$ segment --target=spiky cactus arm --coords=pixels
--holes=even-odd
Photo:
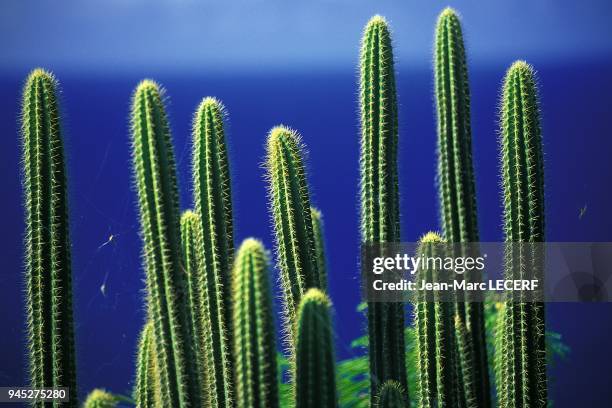
[[[199,217],[201,225],[201,251],[203,255],[204,285],[207,294],[202,300],[203,314],[209,316],[211,328],[208,334],[211,338],[209,342],[212,348],[212,360],[208,369],[214,371],[209,378],[214,379],[214,388],[218,406],[232,406],[233,364],[231,350],[233,339],[231,319],[231,286],[230,273],[234,249],[233,240],[233,223],[229,166],[224,127],[225,109],[220,101],[210,97],[202,100],[195,114],[193,126],[193,175],[195,212]]]
[[[378,394],[376,408],[407,408],[409,405],[405,395],[404,391],[399,383],[395,381],[386,381],[382,386]]]
[[[154,335],[154,326],[152,321],[148,321],[144,326],[142,330],[138,346],[136,373],[136,383],[134,397],[137,407],[142,408],[158,408],[162,406],[159,372]]]
[[[502,176],[504,196],[504,222],[506,243],[531,243],[544,241],[544,192],[542,143],[537,92],[533,68],[523,61],[517,61],[510,68],[505,76],[502,100],[502,149]],[[502,384],[500,401],[504,407],[546,407],[547,401],[545,323],[544,304],[536,302],[511,302],[504,307],[504,324]],[[506,279],[525,279],[528,273],[531,280],[536,273],[536,278],[542,279],[542,260],[528,248],[523,248],[514,244],[507,253]]]
[[[462,31],[459,17],[453,9],[447,7],[440,15],[437,22],[435,46],[435,83],[438,129],[438,179],[442,226],[445,238],[450,242],[478,242],[479,238],[478,230],[476,197],[472,157],[471,126],[470,119],[470,96],[466,58]],[[491,404],[484,322],[484,309],[482,303],[469,302],[457,304],[457,312],[466,328],[465,333],[468,337],[462,340],[465,346],[472,349],[473,361],[472,367],[461,367],[461,372],[468,372],[473,375],[468,378],[461,376],[465,395],[476,393],[476,401],[479,407],[489,407]]]
[[[139,84],[133,96],[131,116],[132,133],[133,166],[138,194],[141,231],[143,237],[146,278],[151,314],[155,327],[156,349],[158,356],[164,406],[183,407],[200,405],[200,386],[188,307],[189,307],[181,256],[179,223],[178,192],[174,155],[160,87],[154,81],[146,80]]]
[[[58,83],[51,73],[37,68],[28,77],[23,92],[21,123],[21,130],[26,219],[26,233],[25,246],[27,298],[29,364],[31,386],[35,388],[50,387],[69,387],[70,402],[66,406],[77,407],[76,370],[72,302],[72,283],[68,215],[66,172],[57,93]],[[35,402],[33,406],[42,407],[44,402]]]
[[[362,42],[360,64],[361,151],[360,156],[361,184],[361,223],[362,243],[395,242],[400,241],[398,176],[397,171],[397,146],[398,142],[396,90],[392,49],[390,33],[386,22],[381,16],[375,16],[367,24]],[[368,326],[371,390],[377,390],[385,380],[396,380],[407,391],[407,380],[404,354],[405,350],[404,331],[404,308],[402,303],[368,303]],[[371,400],[373,405],[375,391],[371,391]]]
[[[309,289],[303,297],[298,311],[296,353],[295,408],[336,408],[338,405],[335,374],[335,359],[333,347],[332,327],[330,313],[331,303],[325,294],[317,289]]]
[[[320,282],[319,288],[325,292],[328,292],[327,263],[325,248],[325,241],[323,215],[320,210],[319,210],[311,206],[311,216],[313,224],[313,231],[315,243],[317,259],[317,263]]]
[[[250,238],[243,242],[237,253],[233,271],[233,318],[235,338],[234,349],[236,368],[235,400],[238,408],[274,408],[279,406],[278,381],[276,358],[276,347],[272,296],[269,281],[270,271],[268,257],[263,245],[260,241]]]
[[[303,149],[298,133],[284,126],[280,126],[271,130],[267,143],[267,158],[266,162],[269,187],[268,187],[274,224],[279,269],[281,273],[281,282],[283,289],[284,311],[286,322],[285,327],[292,328],[295,324],[297,310],[302,296],[308,288],[319,287],[320,279],[317,267],[317,257],[311,215],[309,193],[303,161]],[[290,344],[294,346],[292,329],[286,329]]]

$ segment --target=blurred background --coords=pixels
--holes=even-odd
[[[462,13],[471,82],[473,138],[480,228],[482,241],[502,241],[498,154],[498,109],[501,80],[508,66],[516,59],[526,59],[538,70],[545,154],[547,237],[548,241],[612,241],[612,166],[609,158],[612,152],[612,3],[606,0],[582,1],[559,0],[491,2],[369,2],[361,0],[316,1],[300,4],[277,1],[220,2],[187,0],[26,1],[4,0],[0,3],[0,229],[0,387],[27,384],[23,290],[23,219],[18,128],[21,89],[28,72],[39,65],[53,71],[60,81],[69,174],[74,289],[80,395],[98,386],[120,393],[132,392],[136,341],[144,318],[143,285],[135,194],[131,180],[128,115],[131,93],[140,79],[152,77],[164,85],[178,163],[182,209],[192,206],[190,173],[190,131],[193,112],[203,96],[218,96],[227,106],[237,243],[249,236],[259,237],[272,250],[273,242],[262,166],[266,134],[275,124],[286,124],[300,131],[308,148],[308,172],[314,204],[323,211],[326,226],[330,289],[335,311],[337,355],[341,360],[360,354],[349,343],[364,333],[366,321],[356,309],[359,302],[358,160],[359,138],[357,83],[359,44],[363,26],[374,13],[387,17],[393,30],[400,110],[400,170],[403,240],[414,241],[426,231],[439,229],[435,175],[436,127],[433,101],[432,44],[436,15],[448,4]],[[549,304],[548,328],[560,333],[572,352],[551,368],[551,396],[558,407],[609,406],[612,329],[612,304]]]

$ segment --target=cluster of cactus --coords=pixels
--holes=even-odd
[[[225,132],[226,110],[219,100],[205,97],[195,112],[193,127],[193,209],[180,213],[175,160],[162,87],[149,79],[138,84],[132,99],[131,126],[133,167],[143,243],[147,315],[138,346],[134,397],[137,407],[255,407],[280,407],[277,355],[269,256],[261,241],[247,238],[234,255],[231,179]],[[24,87],[22,125],[26,226],[26,271],[30,374],[32,387],[70,387],[70,407],[77,407],[66,177],[55,78],[43,70],[32,71]],[[301,138],[292,128],[277,126],[270,131],[267,141],[266,170],[284,312],[284,343],[290,363],[291,397],[296,407],[334,407],[339,406],[322,214],[311,205]],[[369,359],[369,405],[380,407],[489,407],[493,405],[485,338],[483,305],[461,295],[451,302],[417,297],[414,303],[418,388],[409,393],[405,357],[405,304],[397,302],[371,302],[367,304]],[[362,39],[360,62],[360,135],[361,243],[391,243],[400,241],[398,162],[398,111],[391,34],[386,19],[376,15],[368,22]],[[421,239],[420,252],[434,255],[442,243],[478,242],[478,230],[471,146],[470,103],[466,58],[459,18],[453,10],[445,9],[438,19],[435,44],[435,90],[438,125],[438,176],[442,236],[431,232]],[[506,242],[532,242],[544,240],[543,167],[537,96],[533,69],[524,62],[516,62],[507,73],[502,96],[501,140]],[[496,328],[495,367],[498,406],[504,407],[538,407],[547,405],[544,304],[524,301],[504,303]],[[540,268],[542,260],[523,252],[509,252],[507,259],[508,277],[519,277],[525,264]],[[85,401],[85,407],[114,407],[131,399],[95,389]],[[421,278],[445,279],[426,269],[417,271]]]

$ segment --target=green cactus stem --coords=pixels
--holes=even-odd
[[[476,197],[472,159],[470,112],[470,95],[466,57],[460,20],[456,12],[450,8],[446,8],[440,15],[437,22],[435,46],[435,84],[438,130],[438,179],[443,236],[450,242],[457,242],[471,243],[479,241],[476,204]],[[472,367],[460,367],[461,373],[470,373],[472,377],[458,376],[464,384],[463,389],[464,397],[476,393],[476,402],[479,407],[487,408],[491,405],[484,323],[484,311],[482,302],[470,302],[468,293],[465,303],[462,298],[456,305],[456,311],[466,328],[464,332],[468,337],[462,340],[466,348],[472,349],[473,360]],[[472,273],[468,278],[479,281]]]
[[[375,16],[367,24],[361,45],[360,69],[361,152],[360,157],[361,183],[361,234],[363,243],[396,242],[400,241],[399,200],[397,162],[398,128],[396,91],[393,56],[390,32],[386,22],[381,16]],[[379,303],[369,302],[368,307],[368,324],[371,394],[371,401],[374,405],[375,391],[387,380],[398,381],[407,394],[407,380],[404,354],[405,350],[404,329],[404,305],[400,303]]]
[[[207,340],[211,348],[210,361],[207,369],[210,386],[216,395],[210,398],[215,398],[219,407],[232,406],[233,363],[231,349],[233,343],[232,322],[232,297],[230,273],[234,249],[230,173],[224,127],[225,109],[219,100],[209,97],[203,99],[195,114],[193,125],[193,177],[195,212],[198,216],[201,224],[200,231],[203,238],[199,240],[203,266],[205,296],[202,297],[202,315],[210,319],[210,328]]]
[[[384,383],[381,388],[378,395],[376,408],[406,408],[409,406],[403,390],[401,386],[398,382],[389,380]]]
[[[502,179],[504,198],[504,225],[506,242],[513,244],[506,253],[506,279],[534,279],[542,279],[542,260],[537,253],[515,243],[535,243],[544,241],[544,189],[542,140],[535,75],[532,67],[523,61],[517,61],[509,68],[504,81],[502,100],[501,125]],[[499,386],[499,401],[501,407],[547,407],[546,351],[545,330],[545,312],[543,303],[515,299],[503,307],[503,337],[501,342],[502,382]]]
[[[154,328],[153,322],[149,321],[143,327],[138,346],[136,374],[136,383],[134,397],[138,408],[158,408],[162,406],[161,393],[161,389],[157,356],[155,349]]]
[[[295,326],[297,311],[301,298],[307,289],[320,286],[315,241],[311,216],[309,193],[302,156],[304,152],[298,132],[283,126],[279,126],[271,130],[267,143],[267,159],[266,163],[272,214],[274,222],[278,260],[283,291],[285,326],[290,345],[294,345],[291,328]]]
[[[131,116],[132,133],[133,166],[138,194],[141,231],[144,242],[144,259],[150,312],[155,328],[156,351],[158,355],[163,406],[190,407],[201,405],[201,393],[195,343],[192,336],[190,315],[181,255],[179,222],[178,193],[174,155],[168,123],[163,104],[163,92],[155,82],[146,79],[139,84],[133,96]]]
[[[22,159],[24,180],[26,223],[25,253],[26,265],[26,296],[28,327],[28,351],[30,382],[32,388],[53,387],[69,387],[70,402],[61,406],[77,407],[76,371],[72,301],[72,284],[68,213],[66,172],[58,102],[58,83],[51,73],[37,68],[28,77],[23,92],[21,122]],[[43,402],[36,402],[32,406],[41,407],[46,406]]]
[[[296,408],[336,408],[338,404],[336,388],[335,359],[333,347],[333,332],[330,314],[331,303],[325,294],[318,289],[308,289],[302,299],[298,310],[297,329],[296,354],[295,403]]]
[[[320,284],[319,288],[328,293],[327,270],[327,262],[325,248],[324,221],[321,211],[311,206],[311,215],[313,226],[313,231],[315,242],[318,270],[320,280]]]
[[[273,304],[269,280],[270,271],[268,257],[263,245],[260,241],[250,238],[243,242],[237,253],[233,271],[233,318],[235,338],[234,349],[236,374],[235,399],[238,408],[272,408],[279,407],[278,379],[276,360],[276,349]]]

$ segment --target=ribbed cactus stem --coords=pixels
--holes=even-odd
[[[95,389],[90,392],[85,401],[83,408],[116,408],[121,400],[114,395],[102,389]],[[138,407],[143,407],[142,405],[138,405]]]
[[[285,327],[289,328],[294,327],[301,298],[307,289],[320,286],[320,279],[318,271],[317,256],[312,222],[308,186],[303,161],[303,148],[298,133],[284,126],[280,126],[271,130],[267,143],[267,158],[266,162],[268,177],[271,211],[273,216],[278,260],[283,291]],[[292,329],[287,329],[289,340],[293,346]]]
[[[440,293],[434,291],[433,296],[425,292],[418,292],[415,304],[415,325],[417,332],[417,342],[420,388],[421,392],[419,406],[423,408],[444,407],[460,407],[467,406],[460,394],[460,384],[457,377],[458,367],[458,361],[454,322],[455,314],[453,304],[442,299]],[[443,239],[436,233],[430,232],[421,238],[418,254],[425,257],[444,257]],[[448,272],[432,269],[422,268],[417,271],[415,281],[444,282],[449,280]]]
[[[471,123],[470,114],[470,96],[466,56],[460,20],[456,12],[450,8],[446,8],[439,16],[436,29],[435,50],[435,87],[438,129],[438,179],[442,226],[445,239],[451,242],[473,243],[479,240],[477,216],[476,196],[472,158]],[[473,360],[472,367],[460,367],[461,373],[470,373],[471,377],[460,376],[464,397],[476,393],[476,402],[479,407],[487,408],[491,405],[484,323],[484,311],[482,302],[469,302],[469,292],[465,302],[461,298],[456,305],[456,310],[462,323],[466,326],[465,334],[469,337],[461,340],[466,348],[472,349]],[[473,273],[465,278],[479,281]]]
[[[502,177],[504,197],[504,225],[506,240],[510,244],[506,256],[506,279],[538,279],[542,282],[543,275],[542,268],[543,260],[537,251],[529,247],[523,247],[515,243],[535,243],[544,241],[544,189],[542,141],[535,75],[532,67],[523,61],[517,61],[509,68],[504,81],[501,120]],[[519,301],[515,300],[504,305],[504,322],[502,348],[502,383],[500,389],[500,406],[505,407],[545,407],[547,402],[545,319],[544,303]]]
[[[338,405],[335,374],[335,359],[333,347],[333,332],[330,314],[331,303],[325,294],[317,289],[309,289],[303,297],[298,311],[297,328],[296,358],[295,399],[295,408],[336,408]]]
[[[58,84],[52,74],[41,69],[35,69],[28,77],[23,92],[21,121],[22,159],[24,180],[26,223],[25,253],[26,265],[26,302],[27,308],[30,385],[34,388],[51,387],[69,387],[70,402],[61,406],[77,407],[76,372],[72,302],[72,283],[68,215],[66,171],[60,124],[60,114],[57,98]],[[34,407],[46,406],[43,402],[35,402]]]
[[[224,106],[218,100],[209,97],[203,99],[195,114],[193,125],[193,176],[195,211],[201,223],[200,231],[203,238],[199,240],[203,263],[205,296],[202,297],[202,315],[210,320],[210,329],[208,333],[212,359],[208,364],[209,382],[215,381],[210,386],[216,394],[215,399],[219,407],[231,406],[232,402],[233,363],[231,349],[233,343],[232,324],[232,295],[230,274],[234,249],[233,238],[233,223],[229,164],[226,143],[224,124],[226,114]]]
[[[138,347],[136,371],[136,383],[134,395],[137,407],[142,408],[157,408],[162,406],[158,361],[155,349],[154,328],[153,322],[149,321],[144,326],[141,333]]]
[[[397,162],[398,128],[396,91],[393,56],[390,32],[386,22],[381,16],[375,16],[367,24],[361,45],[360,68],[361,150],[360,155],[361,185],[361,234],[363,243],[396,242],[400,241],[399,214],[399,198]],[[387,380],[396,380],[407,391],[407,380],[404,354],[405,350],[404,329],[404,305],[400,303],[372,303],[368,303],[368,324],[371,394],[371,400],[373,405],[376,391]]]
[[[405,393],[401,386],[398,382],[389,380],[384,383],[380,389],[377,399],[377,408],[407,408],[409,405],[405,395]]]
[[[163,104],[163,92],[154,81],[146,80],[139,84],[133,96],[131,117],[132,133],[133,167],[138,194],[141,231],[143,237],[146,278],[150,312],[155,328],[156,352],[158,353],[163,405],[177,407],[199,406],[201,396],[194,342],[192,334],[188,300],[181,256],[179,223],[178,192],[174,155],[169,128]]]
[[[318,270],[320,282],[319,288],[328,293],[327,268],[327,263],[325,247],[324,220],[321,211],[311,206],[311,214],[317,259]]]
[[[235,339],[234,348],[235,366],[236,370],[235,399],[238,408],[274,408],[279,406],[278,380],[276,359],[277,353],[276,349],[273,304],[269,280],[270,271],[268,257],[263,245],[260,241],[250,238],[244,241],[237,252],[233,272],[233,318]]]

